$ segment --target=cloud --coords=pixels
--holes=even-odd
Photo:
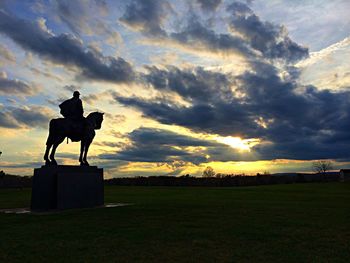
[[[53,114],[52,110],[46,107],[31,105],[32,106],[18,107],[8,107],[1,110],[0,115],[0,127],[7,128],[43,128],[47,129],[51,118]]]
[[[38,86],[28,84],[22,81],[15,79],[10,79],[8,78],[6,73],[4,72],[0,72],[0,94],[5,95],[29,96],[36,95],[39,90]]]
[[[9,112],[0,111],[0,127],[7,128],[19,128],[20,126],[19,124]]]
[[[75,34],[80,35],[80,32],[90,35],[92,32],[89,25],[91,24],[87,22],[88,14],[88,5],[82,1],[78,0],[74,1],[61,0],[59,1],[55,1],[55,10],[60,20],[67,24],[67,25]]]
[[[123,105],[135,108],[141,111],[144,116],[155,120],[163,124],[183,126],[198,132],[204,132],[225,135],[247,137],[251,137],[249,135],[255,134],[253,131],[259,128],[256,124],[250,121],[249,112],[245,112],[243,108],[236,103],[232,104],[223,102],[216,105],[196,104],[189,107],[166,103],[158,99],[154,100],[146,100],[134,97],[129,98],[121,97],[115,97],[116,100]]]
[[[175,92],[186,100],[193,102],[203,103],[220,99],[228,99],[232,97],[232,92],[230,86],[232,80],[229,75],[206,70],[201,67],[186,69],[180,69],[174,66],[168,66],[167,69],[160,69],[154,66],[149,66],[145,68],[149,71],[144,76],[147,83],[160,91],[170,91]]]
[[[348,37],[324,49],[317,52],[313,52],[310,54],[310,58],[299,62],[297,65],[301,71],[300,82],[317,86],[320,89],[347,90],[350,86],[350,75],[346,73],[350,70],[350,66],[348,62],[350,58],[350,37]]]
[[[137,144],[141,143],[166,145],[187,146],[215,146],[219,144],[215,142],[199,139],[192,137],[183,135],[170,131],[161,129],[142,127],[136,130],[135,130],[129,134],[129,138],[135,143]]]
[[[127,6],[124,15],[119,19],[123,24],[135,30],[142,31],[143,33],[155,36],[161,36],[166,34],[162,27],[164,21],[168,12],[168,11],[172,9],[170,5],[167,1],[159,0],[134,0],[129,4]]]
[[[163,92],[175,92],[191,105],[180,105],[175,102],[171,102],[159,97],[151,99],[146,99],[135,97],[123,97],[117,94],[114,95],[115,99],[123,105],[138,109],[144,116],[155,120],[163,124],[184,126],[196,132],[216,134],[224,136],[239,136],[243,138],[260,138],[262,143],[253,149],[261,159],[289,158],[294,159],[310,159],[331,156],[338,158],[350,158],[350,154],[345,149],[350,146],[350,137],[346,136],[347,132],[350,127],[347,121],[350,117],[350,110],[348,103],[350,96],[350,92],[340,92],[336,93],[326,90],[320,91],[312,86],[300,86],[296,81],[299,74],[293,74],[291,78],[282,79],[277,68],[267,63],[251,63],[252,69],[243,73],[233,80],[218,73],[206,71],[199,69],[192,71],[169,68],[165,70],[150,68],[149,76],[146,73],[146,79],[152,87]],[[231,91],[231,86],[235,86],[236,91],[240,91],[243,96],[237,96]],[[232,155],[233,160],[242,157]],[[326,149],[333,149],[333,154]]]
[[[291,40],[285,27],[276,25],[269,22],[264,22],[256,15],[253,12],[248,6],[238,2],[234,2],[226,9],[233,14],[229,24],[232,32],[239,33],[249,44],[252,48],[261,52],[265,58],[272,59],[280,59],[293,63],[305,58],[308,57],[308,48],[302,46]]]
[[[63,34],[56,36],[42,29],[38,23],[20,19],[10,14],[0,11],[0,31],[9,37],[24,49],[31,51],[39,55],[56,63],[68,66],[75,66],[81,70],[81,75],[90,79],[114,82],[130,82],[135,78],[135,74],[130,64],[122,58],[106,57],[97,51],[84,48],[83,44],[76,38],[68,34]]]
[[[319,51],[311,53],[309,58],[298,63],[297,65],[303,67],[312,65],[321,61],[331,55],[337,52],[342,51],[350,46],[350,37],[347,37],[342,40],[327,47]]]
[[[15,62],[15,57],[13,53],[4,46],[1,43],[0,46],[0,57],[2,58],[8,62]],[[1,65],[4,63],[0,62],[0,66]]]
[[[188,49],[196,51],[200,50],[213,53],[222,54],[231,54],[240,55],[246,57],[250,57],[254,55],[254,51],[248,46],[242,38],[230,34],[224,33],[217,34],[214,30],[209,28],[201,23],[196,17],[192,17],[188,22],[186,26],[179,32],[171,33],[168,38],[168,41],[172,41],[175,43],[183,45]]]
[[[109,8],[106,2],[98,0],[88,2],[83,0],[79,0],[71,1],[64,0],[60,1],[56,1],[53,7],[53,12],[58,16],[59,20],[66,24],[73,33],[78,36],[82,35],[93,36],[99,36],[104,39],[104,42],[112,46],[121,43],[122,41],[121,35],[116,31],[101,18],[108,15]]]
[[[123,149],[115,154],[103,154],[99,156],[102,159],[115,159],[127,161],[144,162],[148,162],[171,163],[175,161],[180,161],[196,163],[200,163],[206,161],[206,155],[205,151],[199,152],[191,152],[185,147],[210,147],[220,145],[218,142],[203,140],[179,134],[169,131],[161,129],[142,127],[128,134],[128,138],[132,143],[131,145],[127,146]]]
[[[225,8],[231,16],[220,23],[228,23],[229,31],[225,30],[222,24],[213,26],[209,21],[201,21],[201,17],[197,16],[192,13],[183,19],[188,21],[180,29],[174,32],[167,32],[161,25],[166,13],[161,1],[146,1],[138,0],[129,5],[124,15],[121,19],[124,23],[143,33],[153,40],[147,43],[160,45],[164,44],[173,45],[184,50],[194,53],[204,52],[223,55],[237,55],[250,60],[258,59],[279,60],[285,63],[294,63],[304,58],[308,57],[308,48],[299,45],[290,38],[285,27],[262,21],[246,4],[239,2],[233,2]],[[214,9],[219,5],[221,1],[199,1],[200,5],[204,8]],[[222,28],[221,33],[217,33],[219,25]]]
[[[215,11],[222,2],[222,0],[197,0],[197,1],[202,9],[208,11]]]
[[[80,86],[75,85],[71,84],[72,85],[66,85],[62,88],[73,93],[74,91],[78,91],[81,90],[82,87]]]
[[[225,144],[220,143],[211,139],[201,139],[176,133],[171,131],[162,129],[141,127],[128,134],[128,139],[131,143],[117,146],[123,148],[118,151],[119,152],[99,155],[99,158],[113,160],[122,160],[132,162],[152,162],[165,163],[175,168],[188,165],[190,163],[197,165],[204,162],[217,161],[246,160],[255,160],[254,154],[246,153],[243,155],[237,150]]]
[[[185,100],[190,103],[190,106],[182,105],[159,98],[146,100],[136,97],[123,97],[114,93],[114,98],[121,104],[139,109],[145,116],[154,119],[163,124],[174,124],[186,127],[197,131],[225,135],[233,135],[248,136],[254,133],[253,131],[260,127],[251,120],[254,116],[242,106],[235,96],[231,89],[232,81],[229,76],[216,72],[207,71],[199,67],[192,70],[184,70],[174,67],[170,67],[166,70],[160,70],[152,66],[145,76],[147,83],[164,94],[167,92],[175,92]]]

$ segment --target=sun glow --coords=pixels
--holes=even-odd
[[[251,147],[252,147],[260,143],[260,139],[253,138],[251,139],[241,139],[240,137],[236,137],[229,136],[225,137],[216,137],[216,139],[218,142],[226,144],[235,149],[237,149],[243,151],[250,151]]]

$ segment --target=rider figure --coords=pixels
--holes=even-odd
[[[79,98],[80,94],[79,91],[74,91],[73,96],[72,98],[65,101],[58,106],[61,108],[61,113],[65,118],[70,119],[76,121],[82,120],[84,118],[83,116],[84,110],[83,112],[83,107],[81,99]]]
[[[79,98],[80,94],[78,91],[74,91],[73,96],[73,97],[65,101],[59,105],[60,109],[61,109],[60,113],[68,120],[72,129],[73,134],[71,135],[75,137],[80,134],[82,131],[85,119],[83,115],[84,111],[83,112],[83,107],[81,99]]]

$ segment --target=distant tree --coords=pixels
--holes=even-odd
[[[224,178],[225,176],[225,174],[220,173],[216,173],[215,176],[217,178]]]
[[[321,160],[313,162],[313,168],[316,173],[324,174],[328,171],[332,169],[332,162],[330,161],[324,160]]]
[[[201,176],[206,177],[213,177],[215,176],[215,172],[213,168],[209,166],[208,167],[207,166],[203,172],[203,175]]]

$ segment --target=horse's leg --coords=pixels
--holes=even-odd
[[[48,165],[50,164],[50,161],[48,157],[50,149],[52,146],[52,144],[51,143],[47,143],[46,148],[46,150],[44,156],[45,164]]]
[[[84,155],[83,159],[84,165],[90,166],[89,165],[89,163],[87,161],[87,155],[89,148],[89,147],[91,143],[90,141],[89,141],[85,143],[84,151]]]
[[[49,134],[46,143],[46,148],[44,156],[45,163],[46,165],[50,165],[51,163],[49,159],[49,153],[51,148],[53,144],[54,139],[53,130],[52,125],[53,127],[53,120],[51,120],[49,126]]]
[[[79,159],[80,165],[83,165],[83,157],[84,147],[85,141],[83,140],[81,140],[80,150],[80,154]]]
[[[63,136],[59,138],[57,138],[57,139],[53,144],[52,150],[50,156],[51,162],[53,165],[57,165],[57,163],[55,159],[54,158],[55,153],[58,146],[60,144],[64,141],[65,137]]]

